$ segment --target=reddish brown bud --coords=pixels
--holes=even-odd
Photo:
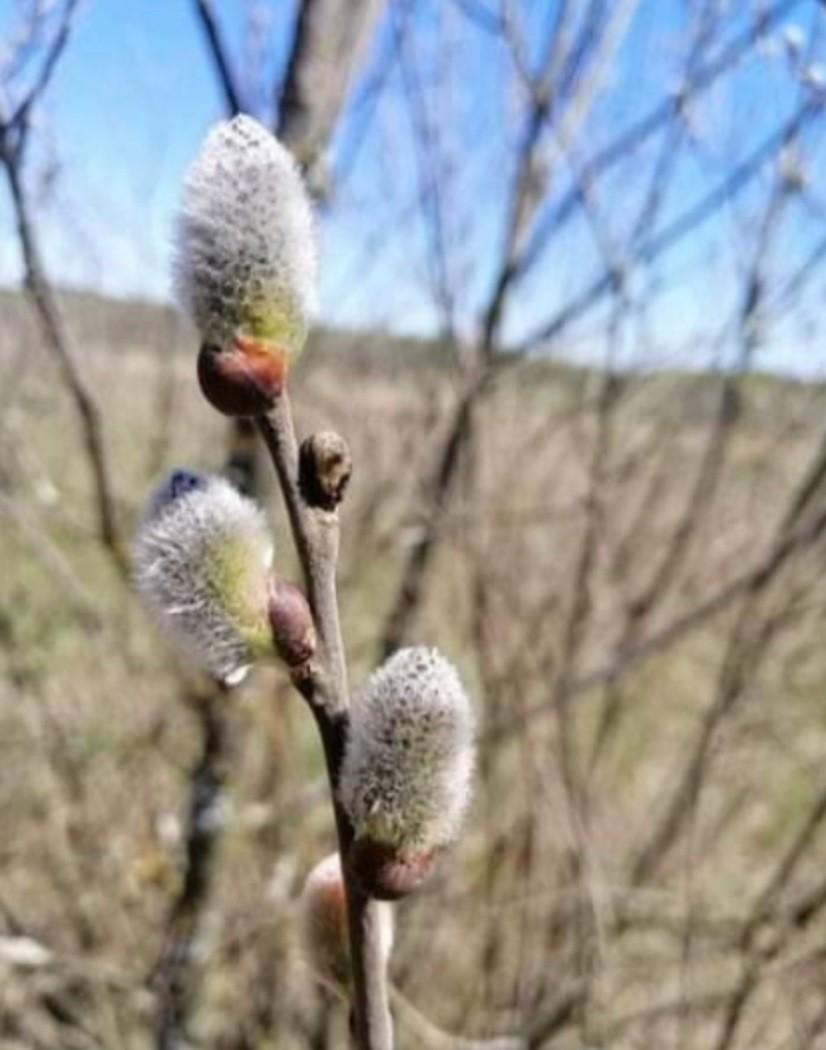
[[[354,840],[348,858],[353,873],[366,894],[380,900],[397,900],[407,895],[419,887],[433,871],[436,855],[434,850],[425,851],[403,855],[388,845],[366,838]]]
[[[270,586],[268,612],[274,644],[279,654],[289,668],[294,669],[306,664],[314,655],[316,648],[316,634],[311,612],[306,597],[297,586],[285,580],[273,579]]]
[[[213,407],[227,416],[244,417],[262,415],[271,408],[275,399],[282,391],[286,375],[287,361],[284,351],[270,343],[237,335],[229,346],[223,347],[203,343],[198,358],[198,379],[203,394]]]

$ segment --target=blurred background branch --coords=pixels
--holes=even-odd
[[[651,1046],[725,1050],[826,1046],[823,754],[825,488],[823,309],[826,249],[824,5],[815,0],[715,1],[308,0],[286,6],[247,0],[124,6],[113,29],[105,4],[22,0],[6,6],[0,55],[0,157],[6,184],[0,301],[0,684],[3,752],[0,1040],[11,1047],[147,1046],[178,1043],[231,1050],[346,1046],[348,1019],[338,1000],[308,984],[292,916],[304,874],[333,845],[312,735],[279,672],[265,672],[225,707],[216,696],[196,705],[123,587],[121,552],[151,475],[177,462],[221,470],[266,499],[250,427],[238,426],[227,455],[210,456],[223,431],[194,390],[192,338],[168,306],[169,224],[180,175],[205,127],[222,114],[251,111],[290,144],[317,199],[323,270],[318,328],[292,380],[303,429],[333,428],[346,436],[358,466],[342,518],[341,605],[356,680],[401,644],[441,641],[469,680],[481,715],[480,785],[470,834],[449,868],[405,908],[393,965],[400,1050],[406,1045]],[[207,796],[221,805],[205,839],[197,815]]]

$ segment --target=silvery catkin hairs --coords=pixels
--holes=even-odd
[[[222,345],[238,334],[271,340],[292,356],[302,349],[315,299],[316,271],[315,235],[310,204],[298,168],[290,153],[259,123],[244,115],[212,128],[187,178],[178,223],[175,260],[175,278],[179,296],[205,342]]]
[[[401,649],[371,675],[353,709],[340,786],[340,797],[352,821],[357,839],[365,839],[393,850],[401,858],[428,853],[455,840],[469,801],[474,763],[475,720],[471,704],[453,666],[435,650],[421,647]]]
[[[268,578],[274,549],[260,509],[221,478],[177,470],[154,494],[132,547],[133,578],[142,600],[165,632],[184,654],[219,680],[231,685],[240,680],[254,659],[270,650],[272,644],[267,615]]]

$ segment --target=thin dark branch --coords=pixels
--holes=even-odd
[[[720,383],[716,412],[711,422],[698,468],[685,500],[683,510],[659,560],[645,585],[629,602],[627,618],[618,647],[619,654],[636,642],[651,615],[671,589],[708,514],[718,490],[734,425],[738,418],[739,390],[742,377],[749,370],[759,342],[759,319],[766,282],[764,278],[774,237],[779,230],[781,213],[788,196],[779,172],[771,189],[744,283],[737,323],[738,356],[735,370],[724,374]],[[606,698],[595,736],[592,765],[596,764],[600,754],[620,723],[622,692],[612,689]]]
[[[195,11],[205,35],[225,102],[225,107],[230,115],[234,115],[245,110],[240,93],[237,87],[225,47],[210,0],[195,0]]]
[[[760,953],[754,953],[755,936],[761,924],[768,918],[777,898],[789,883],[803,858],[808,852],[817,833],[826,819],[826,788],[821,788],[803,824],[775,867],[753,905],[740,933],[740,947],[743,952],[756,954],[758,958],[746,958],[742,975],[727,1003],[722,1024],[714,1050],[727,1050],[733,1043],[746,1007],[759,982],[760,969],[759,960]],[[772,957],[779,952],[782,941],[772,951]]]
[[[822,511],[807,523],[791,531],[754,567],[742,573],[665,626],[655,631],[621,656],[608,661],[603,665],[572,679],[567,686],[566,695],[571,698],[583,695],[608,684],[615,682],[647,660],[666,651],[712,618],[728,609],[742,596],[752,590],[760,591],[768,585],[793,556],[813,546],[826,530],[826,511]],[[527,721],[552,713],[553,708],[546,703],[528,708],[516,716],[487,727],[487,732],[495,735],[507,734],[520,727]]]
[[[198,982],[199,971],[193,956],[194,944],[199,932],[213,877],[215,852],[219,833],[218,810],[228,754],[228,734],[225,696],[219,689],[191,699],[199,720],[203,743],[201,755],[188,780],[189,786],[188,810],[184,835],[183,877],[180,890],[170,908],[164,941],[150,980],[156,992],[154,1023],[154,1045],[157,1050],[179,1050],[186,1035],[187,1024]]]
[[[533,83],[532,100],[519,153],[509,206],[507,230],[502,259],[487,308],[484,312],[479,350],[481,361],[459,400],[450,427],[434,464],[422,498],[425,521],[419,538],[406,557],[399,584],[381,635],[380,649],[385,655],[401,643],[420,600],[426,571],[437,543],[440,526],[455,479],[462,452],[472,432],[471,422],[476,405],[491,379],[494,366],[503,355],[496,353],[498,333],[507,298],[520,272],[516,251],[519,234],[539,202],[529,194],[530,173],[542,130],[552,112],[549,97],[550,84],[541,76]],[[579,57],[571,67],[568,79],[575,81],[589,48],[593,50],[595,38],[593,31],[577,42]],[[615,269],[609,266],[610,276],[587,301],[587,307],[602,297],[604,293],[617,287]],[[546,50],[546,63],[551,63],[550,53]],[[513,361],[517,355],[509,355]]]
[[[58,30],[46,54],[37,77],[26,97],[20,102],[11,119],[9,124],[21,126],[28,123],[28,118],[32,108],[46,90],[55,71],[58,62],[68,41],[79,0],[67,0]]]
[[[276,111],[276,133],[297,155],[303,166],[309,168],[326,147],[340,113],[347,99],[350,82],[385,0],[349,0],[348,4],[337,0],[301,0],[292,44],[282,84],[277,88]]]
[[[446,437],[422,500],[426,513],[426,520],[419,537],[411,548],[403,568],[401,578],[394,601],[386,618],[379,645],[382,656],[387,657],[402,644],[414,611],[419,605],[427,568],[438,537],[447,504],[447,500],[457,473],[461,453],[470,431],[473,411],[480,395],[492,375],[487,365],[477,369],[461,395],[453,413]]]
[[[79,418],[95,486],[99,535],[102,543],[113,556],[122,571],[125,565],[116,518],[110,470],[103,440],[101,418],[99,406],[80,370],[61,317],[55,296],[42,267],[34,228],[16,164],[6,162],[4,166],[15,212],[26,277],[26,290],[42,328],[47,346],[56,359]]]
[[[428,109],[423,88],[412,50],[407,45],[403,13],[397,13],[393,20],[394,32],[400,75],[413,133],[422,221],[428,246],[427,261],[431,289],[434,300],[438,305],[440,320],[440,338],[451,345],[455,345],[455,309],[456,289],[451,278],[450,236],[446,219],[449,209],[445,198],[448,189],[445,168],[440,154],[441,146],[437,125]]]
[[[671,851],[680,833],[694,813],[703,784],[713,742],[725,720],[734,710],[760,666],[785,617],[785,613],[756,616],[754,601],[759,591],[751,589],[746,592],[745,599],[730,634],[711,701],[704,713],[684,768],[676,779],[677,785],[660,816],[650,822],[650,831],[630,864],[630,881],[635,887],[648,881]]]
[[[795,111],[792,116],[762,142],[715,187],[700,200],[680,214],[658,233],[641,244],[625,262],[626,267],[651,264],[711,218],[724,206],[729,204],[749,186],[769,161],[773,159],[786,144],[800,134],[811,121],[823,114],[819,103],[809,99]],[[617,275],[613,268],[607,268],[551,318],[522,339],[515,348],[517,354],[529,353],[559,337],[564,330],[598,304],[616,288]]]
[[[0,162],[5,173],[13,207],[24,268],[26,291],[39,322],[48,348],[57,361],[65,385],[70,395],[79,419],[93,479],[97,507],[98,529],[102,543],[112,555],[118,568],[124,572],[125,564],[118,531],[110,471],[102,434],[102,426],[99,406],[77,363],[76,354],[64,326],[57,300],[43,265],[35,228],[22,176],[22,156],[28,134],[30,110],[45,90],[68,40],[78,0],[69,0],[64,11],[59,30],[49,49],[40,72],[30,92],[20,104],[11,120],[0,119]]]
[[[638,147],[680,114],[687,101],[711,87],[721,76],[734,67],[753,46],[758,39],[782,22],[803,0],[780,0],[772,6],[760,12],[754,23],[722,49],[720,53],[695,72],[690,81],[684,84],[680,92],[660,103],[596,153],[582,167],[580,173],[583,182],[590,183],[605,174],[633,153]],[[514,262],[514,277],[522,277],[541,255],[550,239],[574,213],[580,204],[579,190],[574,186],[539,220],[518,260]]]

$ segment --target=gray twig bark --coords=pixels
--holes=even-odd
[[[306,471],[323,469],[313,457],[301,457],[305,478],[300,476],[299,451],[286,390],[277,400],[272,412],[256,420],[276,471],[288,511],[291,528],[302,568],[319,643],[318,652],[308,669],[294,674],[294,684],[306,699],[317,722],[325,754],[346,889],[353,983],[352,1009],[358,1050],[393,1050],[392,1022],[389,1008],[385,958],[382,952],[376,902],[367,897],[353,878],[347,860],[354,829],[338,800],[337,789],[346,740],[349,700],[346,667],[341,634],[335,579],[339,540],[338,511],[311,502],[311,493],[330,489],[324,477],[306,477]]]

